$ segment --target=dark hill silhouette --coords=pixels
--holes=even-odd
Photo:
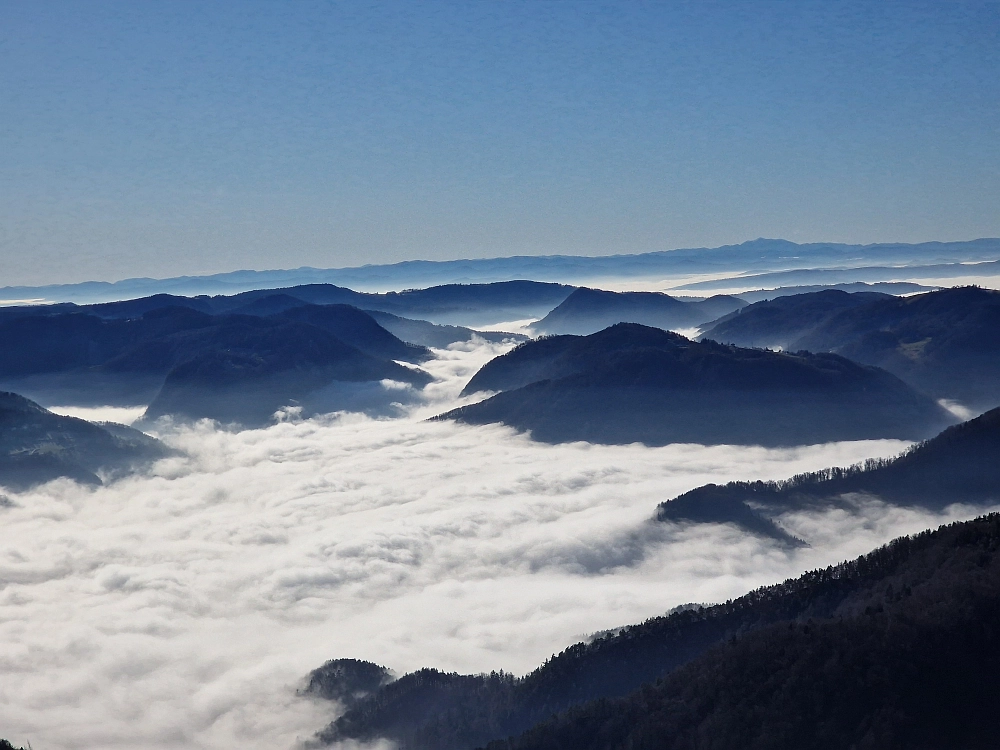
[[[829,354],[779,353],[691,341],[676,334],[636,324],[619,324],[587,337],[561,336],[529,342],[485,365],[464,390],[466,394],[485,389],[503,391],[486,400],[439,416],[475,424],[499,422],[531,432],[534,438],[548,442],[580,440],[615,444],[641,442],[652,445],[681,442],[787,445],[880,437],[925,438],[955,420],[930,399],[919,394],[891,374]]]
[[[411,673],[365,697],[318,735],[321,742],[391,740],[402,750],[470,750],[494,741],[489,750],[697,747],[693,735],[719,738],[719,748],[987,747],[991,744],[961,743],[962,737],[993,737],[992,719],[1000,702],[1000,515],[995,515],[896,540],[865,556],[757,590],[725,604],[688,608],[573,645],[521,679],[501,673],[466,676],[426,669]],[[864,744],[865,733],[872,730],[905,733],[897,744]],[[507,740],[541,721],[546,722],[518,738]]]
[[[171,307],[184,307],[205,313],[211,313],[215,311],[209,297],[204,296],[190,297],[168,294],[158,294],[153,296],[115,302],[88,305],[77,308],[79,312],[104,318],[117,319],[138,318],[151,311]]]
[[[329,284],[313,284],[277,289],[251,291],[229,296],[212,297],[210,301],[214,312],[232,312],[270,296],[282,295],[318,305],[346,304],[368,310],[376,310],[406,317],[419,317],[436,323],[474,325],[482,325],[543,315],[563,301],[576,288],[560,284],[526,281],[509,281],[484,284],[450,284],[426,288],[383,293],[365,293]]]
[[[423,360],[429,353],[396,339],[364,312],[345,306],[326,308],[309,305],[269,318],[245,315],[211,315],[183,307],[156,308],[132,319],[104,319],[81,313],[29,317],[0,322],[0,335],[8,345],[0,353],[0,376],[6,381],[40,383],[39,389],[72,389],[102,403],[115,403],[114,398],[146,398],[149,418],[172,414],[191,418],[210,417],[243,424],[257,424],[267,420],[279,407],[302,401],[314,392],[324,389],[323,401],[313,401],[309,409],[353,408],[328,389],[334,383],[362,383],[389,379],[421,386],[430,381],[427,373],[400,365],[390,359]],[[377,401],[377,387],[364,398]],[[358,389],[344,387],[344,397]],[[349,344],[331,331],[351,339]]]
[[[745,302],[735,297],[720,295],[705,300],[687,301],[656,292],[616,292],[580,287],[543,318],[532,325],[532,330],[542,334],[590,334],[620,322],[632,322],[663,329],[690,328],[716,319],[744,306]]]
[[[722,486],[711,484],[699,487],[658,506],[657,516],[660,520],[730,522],[748,528],[745,520],[749,511],[764,519],[795,508],[845,504],[844,496],[854,493],[877,497],[894,505],[922,507],[937,510],[954,503],[986,505],[1000,501],[1000,407],[964,423],[950,427],[934,438],[916,446],[894,459],[869,461],[853,467],[827,469],[800,475],[781,482],[732,482]]]
[[[134,320],[106,319],[82,313],[28,317],[0,323],[0,337],[6,344],[0,351],[0,377],[59,372],[102,365],[147,342],[182,332],[208,328],[216,324],[216,317],[182,307],[157,308]],[[171,362],[136,362],[136,370],[166,372]]]
[[[727,494],[706,492],[701,495],[686,493],[657,507],[657,520],[663,521],[703,523],[726,523],[735,525],[746,531],[763,537],[767,537],[791,546],[802,546],[805,542],[792,536],[771,519],[749,505],[740,498]]]
[[[383,293],[366,293],[331,284],[308,284],[279,288],[260,289],[229,295],[187,297],[168,294],[160,294],[134,299],[85,305],[66,303],[55,305],[34,305],[0,308],[0,322],[14,318],[76,312],[108,319],[138,318],[150,311],[166,307],[184,307],[211,314],[238,314],[271,315],[301,304],[325,305],[342,304],[445,324],[484,325],[513,320],[541,317],[561,303],[576,287],[555,283],[515,280],[480,284],[451,284]]]
[[[180,334],[153,342],[167,356],[179,361],[167,373],[161,390],[145,412],[147,420],[169,414],[197,419],[204,417],[251,426],[266,423],[277,410],[289,404],[301,404],[312,394],[334,383],[364,383],[387,379],[423,386],[431,379],[426,373],[366,354],[317,326],[291,321],[243,316],[223,316],[219,324],[209,329]],[[121,357],[107,366],[121,366]]]
[[[960,287],[902,298],[895,298],[841,313],[800,339],[798,345],[817,351],[834,351],[857,361],[875,365],[893,372],[920,389],[937,397],[955,399],[975,409],[988,409],[1000,403],[1000,292],[972,287]]]
[[[886,299],[894,299],[889,295],[870,292],[850,293],[833,289],[808,293],[783,296],[749,305],[714,322],[703,334],[703,338],[740,346],[791,349],[803,349],[795,343],[819,325],[838,313],[851,308]]]
[[[941,287],[925,285],[909,282],[848,282],[850,283],[805,285],[797,286],[784,286],[771,289],[760,289],[738,293],[739,298],[751,304],[762,301],[775,299],[782,296],[797,295],[830,290],[836,290],[852,293],[865,292],[882,293],[888,295],[899,295],[933,291]]]
[[[97,472],[109,475],[129,471],[145,462],[168,455],[168,449],[155,439],[124,425],[94,424],[80,419],[58,415],[17,394],[0,391],[0,485],[17,491],[60,477],[66,477],[85,484],[102,484]]]
[[[598,701],[570,710],[515,739],[490,742],[487,750],[626,750],[678,750],[696,747],[741,748],[760,750],[883,748],[891,750],[983,749],[996,746],[994,719],[1000,704],[1000,522],[996,515],[898,541],[857,562],[868,569],[869,585],[827,616],[775,623],[716,646],[700,658],[623,699]],[[829,571],[815,571],[814,578],[819,583]]]
[[[958,287],[907,297],[882,299],[840,311],[821,320],[790,342],[787,348],[838,353],[858,362],[877,366],[892,372],[917,388],[937,398],[954,399],[976,410],[985,410],[1000,403],[1000,292],[972,287]],[[784,314],[775,314],[765,323],[762,318],[737,316],[727,322],[724,334],[716,329],[706,332],[705,337],[745,344],[761,340],[775,332],[794,329],[800,311],[790,309]],[[779,299],[767,304],[777,311]]]
[[[371,315],[356,308],[346,305],[304,305],[287,309],[279,314],[278,318],[310,324],[327,331],[343,341],[371,355],[392,360],[399,360],[415,363],[429,359],[433,355],[424,347],[406,343],[395,336],[378,323]]]
[[[339,701],[346,708],[350,708],[393,680],[392,673],[385,667],[368,662],[352,659],[334,659],[310,673],[308,683],[303,692],[327,700]]]
[[[279,314],[292,309],[310,304],[296,297],[286,294],[270,294],[237,307],[223,311],[229,314],[250,315],[264,317]]]

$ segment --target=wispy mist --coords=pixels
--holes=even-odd
[[[705,482],[744,478],[781,478],[802,471],[897,453],[906,443],[874,440],[776,451],[750,447],[544,445],[501,426],[475,427],[421,420],[452,406],[474,370],[502,349],[478,342],[445,352],[427,366],[439,380],[422,394],[400,390],[409,418],[379,421],[351,414],[298,422],[294,417],[266,429],[231,433],[206,422],[188,427],[161,424],[162,438],[187,454],[160,461],[149,473],[90,490],[63,480],[12,498],[15,507],[1,508],[0,587],[0,725],[11,740],[41,748],[282,748],[308,736],[331,719],[331,705],[294,696],[302,676],[331,657],[374,660],[401,672],[424,666],[471,672],[500,668],[521,673],[587,633],[645,619],[683,602],[723,600],[811,568],[861,553],[894,536],[939,523],[945,518],[859,499],[857,512],[788,516],[786,527],[813,543],[808,549],[787,550],[723,526],[678,527],[648,522],[657,503]],[[952,508],[947,517],[970,516],[970,509]]]

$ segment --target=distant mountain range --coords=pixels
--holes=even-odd
[[[835,284],[786,286],[782,286],[769,289],[757,289],[739,292],[738,298],[750,304],[783,296],[796,295],[829,290],[834,290],[852,293],[861,292],[874,292],[897,296],[923,292],[936,291],[942,287],[930,286],[907,282],[850,282]]]
[[[874,265],[885,266],[915,265],[942,266],[959,262],[1000,260],[1000,239],[981,239],[965,242],[894,243],[863,245],[828,243],[797,244],[783,239],[762,239],[714,248],[666,250],[634,255],[584,256],[518,256],[503,258],[442,261],[410,261],[394,264],[335,269],[306,268],[268,271],[240,271],[204,276],[191,276],[162,279],[137,278],[116,282],[91,282],[33,287],[24,286],[0,288],[0,299],[87,302],[111,301],[163,293],[182,295],[231,294],[248,290],[318,284],[333,284],[361,289],[383,290],[458,283],[483,283],[524,279],[580,284],[606,279],[659,278],[718,273],[746,274],[804,269],[840,269]],[[833,276],[818,282],[814,276],[804,281],[787,276],[780,284],[833,283]],[[882,269],[890,278],[835,278],[836,282],[893,280],[892,269]],[[948,268],[933,269],[929,274],[947,275]],[[349,300],[330,300],[352,304]]]
[[[134,318],[152,310],[170,306],[180,306],[211,314],[244,314],[258,316],[272,315],[305,304],[324,305],[341,304],[444,324],[486,325],[538,317],[546,314],[566,298],[576,288],[568,285],[527,281],[511,281],[502,283],[462,285],[456,284],[376,294],[359,292],[330,284],[315,284],[273,289],[260,289],[232,295],[202,296],[189,297],[172,294],[160,294],[121,301],[84,305],[66,303],[55,305],[24,305],[0,307],[0,319],[58,312],[83,312],[105,318]]]
[[[552,311],[530,327],[538,334],[591,334],[620,322],[636,323],[668,330],[679,328],[692,328],[717,319],[746,305],[742,299],[721,295],[704,300],[691,301],[679,299],[657,292],[614,292],[580,287],[574,291]]]
[[[52,404],[148,405],[145,417],[211,418],[248,427],[267,423],[282,407],[293,407],[305,415],[342,410],[387,414],[406,395],[383,388],[380,381],[390,380],[421,387],[431,380],[426,372],[401,363],[418,364],[432,356],[424,343],[442,347],[477,336],[494,341],[524,337],[409,319],[384,311],[366,312],[342,300],[393,310],[415,311],[441,317],[517,317],[553,307],[574,288],[528,281],[476,286],[452,286],[385,294],[363,294],[330,285],[313,285],[282,290],[260,290],[232,296],[190,297],[163,294],[139,299],[82,306],[73,304],[0,307],[0,384]],[[388,331],[388,327],[407,337],[407,342]]]
[[[828,268],[810,267],[756,274],[747,274],[683,284],[673,287],[673,291],[702,293],[720,291],[739,294],[744,290],[769,286],[834,285],[861,282],[897,282],[918,280],[959,279],[971,277],[1000,277],[1000,261],[990,260],[970,263],[954,258],[950,262],[926,264],[908,264],[884,266],[873,266],[852,264],[848,267]]]
[[[955,420],[939,406],[887,372],[830,354],[780,353],[692,341],[676,334],[636,324],[619,324],[589,336],[558,336],[528,342],[486,364],[472,379],[463,392],[500,391],[484,401],[449,412],[438,418],[481,424],[497,422],[528,431],[538,440],[553,442],[584,440],[599,443],[642,442],[653,446],[676,442],[794,445],[839,440],[892,437],[914,439],[930,436]]]
[[[1000,705],[1000,515],[993,515],[900,539],[855,560],[806,573],[800,578],[757,590],[723,605],[689,607],[573,645],[521,679],[502,673],[457,676],[426,668],[391,681],[382,666],[333,662],[313,673],[309,693],[334,699],[351,692],[347,712],[318,734],[319,743],[391,741],[400,750],[613,750],[685,749],[703,747],[796,750],[803,748],[987,748],[995,739],[994,718]]]
[[[920,390],[935,397],[956,400],[977,411],[1000,405],[1000,292],[972,287],[958,287],[906,297],[871,297],[827,291],[755,303],[723,319],[704,333],[703,338],[744,346],[780,346],[786,349],[837,353],[861,363],[878,366],[893,373]]]
[[[129,471],[145,463],[168,455],[170,451],[162,443],[135,429],[111,423],[94,424],[81,419],[54,414],[35,403],[14,393],[0,392],[0,486],[12,490],[20,490],[61,477],[69,478],[84,484],[101,485],[99,473],[111,476]]]

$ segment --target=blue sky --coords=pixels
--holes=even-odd
[[[602,254],[725,244],[762,236],[849,242],[955,240],[1000,234],[1000,4],[947,2],[599,3],[573,2],[374,3],[286,2],[17,2],[0,4],[0,285],[205,273],[239,268],[332,267],[420,258],[482,257],[526,253]]]

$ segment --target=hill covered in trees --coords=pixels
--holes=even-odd
[[[783,298],[753,305],[708,330],[703,337],[739,345],[769,346],[777,343],[787,349],[837,353],[859,363],[881,367],[935,398],[953,399],[979,411],[1000,405],[1000,292],[974,287],[958,287],[905,297],[892,297],[841,307],[819,304],[817,295],[802,295],[808,299]],[[830,296],[832,292],[817,293]]]
[[[789,750],[806,747],[827,750],[874,748],[896,750],[983,749],[995,746],[995,718],[1000,704],[1000,520],[995,515],[897,541],[855,562],[850,573],[843,567],[810,573],[819,596],[829,575],[869,580],[826,617],[797,618],[773,623],[715,646],[701,657],[624,698],[591,702],[549,720],[519,737],[490,743],[487,750],[653,750],[701,747]]]
[[[100,485],[102,481],[97,473],[112,475],[129,471],[147,462],[168,455],[169,450],[157,440],[137,430],[121,425],[107,423],[94,424],[81,419],[58,415],[17,394],[0,391],[0,486],[15,490],[22,490],[63,476],[85,484]]]
[[[898,457],[884,460],[873,459],[854,467],[828,469],[799,475],[780,482],[731,482],[725,485],[708,484],[694,489],[658,506],[657,517],[661,521],[729,522],[756,533],[766,533],[770,518],[792,509],[849,505],[851,495],[875,497],[891,504],[940,510],[953,503],[984,505],[1000,502],[1000,407],[967,422],[950,427],[934,438],[915,446]]]
[[[725,604],[687,609],[575,644],[521,679],[508,674],[456,675],[425,668],[384,685],[361,699],[317,737],[323,742],[388,738],[402,750],[467,750],[489,744],[490,750],[724,747],[728,748],[991,747],[993,718],[1000,700],[1000,515],[993,515],[898,539],[864,556],[755,591]]]
[[[9,386],[23,384],[29,392],[69,394],[61,399],[68,403],[149,404],[146,416],[206,417],[249,425],[266,422],[281,407],[295,403],[331,411],[359,390],[342,384],[369,383],[372,398],[378,397],[377,383],[385,378],[422,387],[431,377],[419,369],[398,364],[396,359],[418,362],[430,356],[428,350],[399,341],[364,312],[346,305],[314,306],[309,304],[268,316],[213,314],[178,306],[152,308],[133,318],[106,318],[75,312],[16,317],[0,323],[0,335],[7,344],[0,353],[0,379]]]
[[[477,424],[499,422],[530,432],[534,438],[548,442],[583,440],[598,443],[643,443],[654,445],[678,442],[796,445],[837,440],[890,437],[916,439],[928,437],[955,420],[940,407],[884,370],[863,366],[833,354],[783,353],[692,341],[679,335],[636,324],[619,324],[589,336],[558,336],[528,342],[484,365],[462,392],[501,391],[484,401],[451,411],[441,417]]]
[[[620,322],[631,322],[668,330],[676,328],[691,328],[716,319],[744,306],[746,302],[736,297],[719,295],[703,300],[683,300],[658,292],[615,292],[581,287],[574,291],[560,304],[543,318],[532,325],[534,331],[541,334],[591,334]]]
[[[891,295],[871,292],[849,292],[833,289],[782,296],[751,304],[716,320],[704,331],[703,338],[740,346],[792,350],[802,349],[796,344],[802,337],[833,316],[845,310],[886,299],[892,299]]]
[[[0,309],[0,321],[19,317],[71,312],[77,312],[104,318],[131,319],[163,307],[183,307],[210,314],[241,314],[265,316],[303,305],[349,305],[364,310],[372,310],[448,324],[480,325],[542,316],[561,303],[576,287],[553,283],[517,280],[482,284],[451,284],[383,293],[366,293],[331,284],[305,284],[287,287],[258,289],[230,295],[201,295],[192,297],[162,293],[134,299],[85,305],[72,304],[21,306]]]

